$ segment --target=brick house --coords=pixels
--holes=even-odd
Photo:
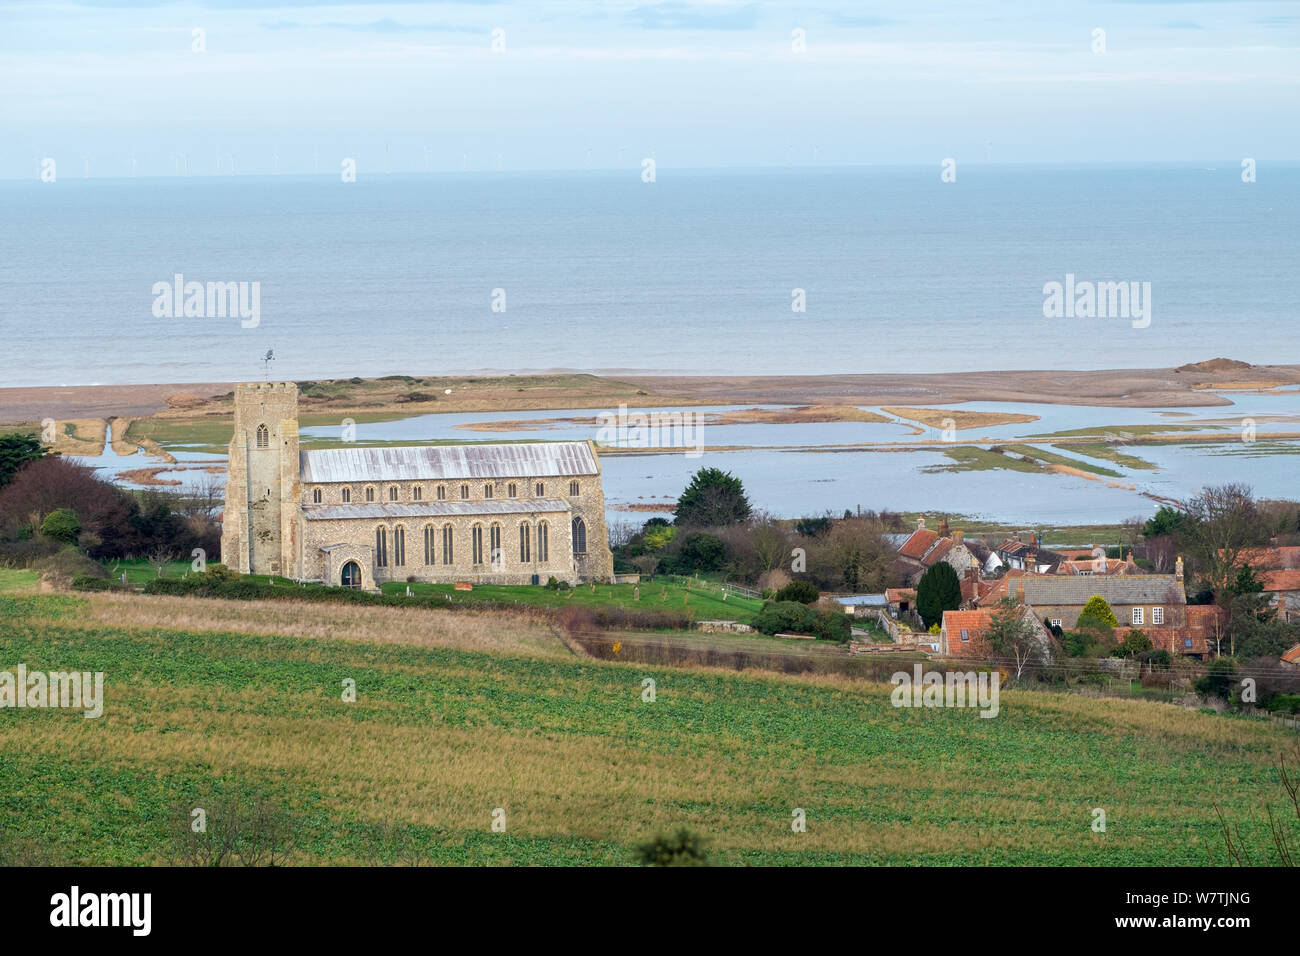
[[[1072,629],[1090,598],[1098,594],[1107,601],[1123,628],[1180,628],[1188,626],[1186,597],[1180,560],[1177,572],[1171,575],[1072,576],[1050,575],[1027,575],[1015,582],[1018,594],[1023,593],[1023,601],[1034,608],[1040,621],[1046,619],[1066,630]]]

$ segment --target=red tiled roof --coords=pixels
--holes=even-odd
[[[944,557],[953,548],[953,541],[949,538],[942,538],[936,543],[932,549],[925,554],[922,560],[927,566],[932,566]]]
[[[1300,570],[1272,570],[1262,574],[1263,590],[1268,592],[1289,591],[1300,591]]]
[[[1257,569],[1300,569],[1300,546],[1281,546],[1276,548],[1266,548],[1246,549],[1239,553],[1237,561],[1238,566],[1248,564]]]
[[[939,537],[936,532],[928,529],[920,528],[915,531],[899,549],[899,554],[919,561]]]
[[[1300,664],[1300,642],[1282,655],[1281,660],[1288,663]]]
[[[886,602],[890,604],[895,604],[905,601],[914,601],[916,596],[916,589],[912,588],[887,588],[885,592]]]

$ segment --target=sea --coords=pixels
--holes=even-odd
[[[271,377],[292,380],[360,376],[563,370],[730,375],[1164,367],[1221,356],[1257,363],[1300,362],[1300,165],[1259,162],[1254,182],[1244,182],[1239,159],[1178,165],[960,166],[952,183],[935,167],[659,170],[651,183],[639,171],[360,175],[355,182],[310,175],[0,181],[0,386],[212,382],[262,378],[268,350]],[[1045,285],[1068,282],[1150,283],[1149,318],[1045,315]],[[257,284],[257,317],[169,314],[158,297],[180,282]]]

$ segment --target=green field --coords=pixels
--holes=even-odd
[[[292,819],[296,863],[628,864],[635,843],[683,824],[705,835],[719,864],[1198,864],[1223,860],[1215,800],[1254,848],[1267,845],[1263,805],[1281,806],[1275,759],[1294,734],[1278,726],[1156,704],[1033,692],[1003,692],[999,717],[983,720],[974,709],[894,709],[887,685],[599,662],[573,656],[558,641],[545,650],[488,652],[399,643],[407,629],[441,616],[452,637],[473,628],[524,629],[524,619],[463,612],[244,605],[213,601],[209,629],[203,600],[113,595],[69,596],[0,594],[0,667],[104,671],[106,712],[96,721],[66,710],[5,710],[0,715],[0,848],[18,845],[76,864],[163,863],[184,809],[243,789],[279,799]],[[384,634],[312,639],[248,631],[346,615],[357,623],[382,610]],[[791,831],[793,810],[806,811],[807,833]],[[357,702],[340,699],[345,679],[356,681]],[[1106,810],[1106,833],[1092,831],[1095,808]],[[505,833],[490,830],[495,809],[505,811]],[[647,676],[656,681],[656,700],[642,701]]]
[[[122,574],[126,575],[127,584],[134,586],[141,586],[159,577],[170,578],[178,578],[189,572],[192,566],[191,561],[185,560],[170,560],[163,566],[161,576],[156,567],[150,565],[145,559],[138,558],[117,559],[104,562],[105,567],[114,580],[120,581]]]
[[[615,584],[580,585],[570,590],[551,590],[543,586],[475,585],[472,591],[457,591],[449,584],[387,582],[381,588],[388,594],[404,594],[408,587],[413,594],[442,594],[457,602],[490,601],[548,607],[581,606],[592,607],[605,606],[637,611],[663,610],[693,612],[697,620],[731,620],[746,622],[760,610],[763,602],[733,594],[722,600],[720,585],[710,583],[685,585],[662,577],[639,585],[640,600],[636,599],[637,585]]]

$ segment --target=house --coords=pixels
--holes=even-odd
[[[1034,608],[1040,620],[1044,619],[1067,630],[1073,629],[1088,600],[1097,594],[1106,600],[1123,627],[1187,627],[1185,587],[1181,558],[1174,575],[1071,576],[1057,575],[1026,575],[1016,581],[1017,594],[1023,594],[1022,600]]]
[[[1285,621],[1300,620],[1300,570],[1284,569],[1264,571],[1260,576],[1264,592],[1272,596],[1272,604],[1277,610],[1279,620]]]
[[[941,656],[982,660],[987,659],[995,652],[988,639],[988,634],[993,622],[994,610],[986,609],[945,611],[940,628],[938,651]],[[1018,609],[1019,614],[1032,628],[1035,637],[1042,646],[1047,660],[1051,661],[1055,655],[1055,648],[1050,635],[1036,615],[1032,607],[1021,605]]]
[[[1188,605],[1185,609],[1185,626],[1146,626],[1142,627],[1122,626],[1115,630],[1116,639],[1120,641],[1129,630],[1139,630],[1152,640],[1153,649],[1168,651],[1171,655],[1201,659],[1218,655],[1219,645],[1227,619],[1226,611],[1215,605]]]
[[[916,588],[888,588],[885,592],[886,603],[891,615],[896,619],[901,614],[907,614],[915,608],[916,598]]]
[[[1281,663],[1295,667],[1300,667],[1300,643],[1298,643],[1283,654],[1281,658]]]
[[[1100,548],[1094,547],[1086,550],[1078,549],[1064,549],[1056,551],[1063,557],[1055,573],[1083,576],[1137,574],[1141,572],[1137,565],[1130,550],[1123,559],[1108,558]]]
[[[898,547],[896,562],[910,584],[915,585],[927,570],[942,561],[952,566],[961,579],[969,568],[979,568],[982,564],[964,541],[964,533],[960,530],[949,533],[946,520],[940,522],[939,531],[927,529],[924,516],[919,516],[916,530]]]
[[[856,617],[872,617],[875,611],[885,611],[888,607],[886,594],[866,594],[835,597],[835,602],[839,604],[846,614]]]
[[[1018,532],[1017,534],[994,549],[1002,561],[1008,568],[1026,571],[1036,574],[1056,574],[1061,563],[1065,559],[1058,553],[1041,547],[1041,536],[1035,533],[1031,537],[1031,541],[1022,541]]]

